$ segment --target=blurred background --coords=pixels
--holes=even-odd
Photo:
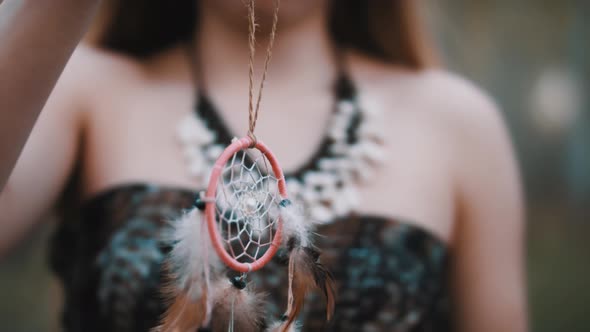
[[[562,331],[590,331],[590,316],[587,311],[590,300],[590,22],[590,1],[580,0],[477,0],[424,1],[426,17],[443,57],[445,66],[475,82],[491,94],[503,110],[515,143],[526,187],[528,216],[527,267],[532,330],[537,332]],[[0,330],[14,332],[45,331],[57,330],[59,306],[59,288],[52,279],[47,266],[46,248],[52,225],[48,223],[10,256],[0,260]]]
[[[527,258],[529,299],[533,332],[562,331],[590,331],[590,316],[587,311],[590,300],[590,23],[590,1],[526,0],[516,1],[500,0],[440,0],[428,2],[427,14],[447,66],[474,81],[492,95],[504,112],[518,154],[527,196],[528,227]]]

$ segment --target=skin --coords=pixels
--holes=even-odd
[[[4,111],[0,113],[0,155],[4,162],[0,164],[0,189],[4,185],[36,119],[77,42],[89,24],[99,2],[95,0],[74,1],[70,0],[8,0],[0,3],[0,39],[3,43],[0,52],[0,109]],[[53,9],[65,6],[69,11],[57,11]],[[43,50],[42,57],[30,49]],[[46,13],[54,11],[53,16]],[[13,110],[18,110],[18,114]]]
[[[97,0],[7,0],[0,3],[0,187],[2,191],[0,198],[0,212],[8,213],[0,218],[0,252],[19,239],[32,225],[34,220],[54,202],[70,170],[76,144],[75,113],[69,110],[76,106],[75,98],[56,95],[41,116],[34,134],[26,150],[31,152],[24,153],[18,170],[14,170],[7,184],[7,180],[51,91],[79,40],[90,23],[91,19],[99,4]],[[49,153],[48,145],[39,140],[62,147],[55,155]],[[23,203],[24,197],[33,208],[28,212]],[[39,165],[48,166],[47,173],[39,172]]]
[[[523,277],[523,215],[520,182],[510,142],[499,112],[493,102],[469,82],[439,70],[412,71],[382,63],[355,52],[348,52],[345,59],[365,101],[383,110],[382,122],[386,127],[387,163],[378,170],[378,180],[361,188],[362,213],[399,217],[426,229],[447,243],[452,251],[452,283],[459,331],[527,331],[527,324]],[[81,190],[86,198],[113,186],[133,182],[155,183],[193,189],[205,186],[190,179],[179,148],[174,139],[176,124],[191,111],[194,93],[184,51],[178,46],[142,62],[82,45],[76,50],[45,106],[0,196],[0,252],[19,240],[55,202],[77,162],[81,165]],[[329,38],[325,31],[325,2],[302,1],[297,8],[282,7],[279,35],[276,42],[256,133],[270,144],[286,171],[297,168],[306,161],[320,141],[330,114],[333,98],[331,87],[335,73]],[[232,132],[243,135],[247,130],[247,46],[243,24],[237,23],[244,13],[230,10],[227,1],[203,0],[200,47],[208,91]],[[43,80],[32,87],[0,85],[0,96],[21,96],[2,102],[2,134],[15,142],[24,142],[32,124],[76,40],[84,29],[85,19],[55,29],[76,30],[52,47],[53,59],[31,56],[31,60],[8,56],[9,52],[0,50],[0,66],[6,69],[30,60],[41,68],[34,77]],[[17,146],[1,147],[2,170],[11,169]],[[12,51],[28,47],[36,34],[30,33],[9,44]],[[269,22],[273,2],[261,1],[262,27]],[[258,74],[263,61],[265,42],[262,31],[259,37],[256,65]],[[16,72],[14,81],[34,79],[30,73]],[[6,16],[0,16],[0,36],[6,33]],[[81,12],[89,18],[95,4],[89,4]],[[71,7],[78,8],[73,1],[55,0]],[[11,22],[7,23],[34,29],[25,22]],[[289,117],[289,131],[286,136],[284,120]]]

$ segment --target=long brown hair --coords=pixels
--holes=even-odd
[[[334,42],[341,46],[352,48],[391,63],[414,69],[420,69],[434,65],[436,61],[434,53],[421,21],[416,0],[332,0],[329,21],[329,30]],[[136,57],[147,57],[181,42],[189,40],[194,32],[198,17],[198,6],[195,0],[156,1],[152,0],[108,0],[101,26],[92,38],[97,46],[117,52],[121,52]]]

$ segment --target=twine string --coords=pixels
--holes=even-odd
[[[258,93],[255,104],[254,101],[254,60],[256,48],[256,28],[255,5],[255,0],[249,0],[247,4],[248,11],[249,31],[249,116],[249,124],[248,135],[252,140],[252,148],[256,145],[257,141],[254,133],[258,116],[264,83],[267,75],[269,62],[272,56],[272,50],[277,28],[280,0],[275,0],[274,5],[273,20],[268,42],[262,76],[260,82],[258,89]]]

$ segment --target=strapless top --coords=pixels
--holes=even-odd
[[[160,235],[182,211],[191,207],[197,194],[190,190],[142,184],[120,186],[102,193],[83,204],[77,217],[64,220],[55,233],[51,250],[51,266],[62,282],[65,293],[63,316],[63,329],[69,332],[117,331],[134,332],[146,332],[158,324],[159,318],[167,307],[158,290],[163,282],[161,264],[169,250],[159,239]],[[300,318],[303,331],[364,331],[369,332],[390,331],[450,331],[450,312],[447,282],[448,264],[448,249],[444,242],[424,229],[402,220],[364,215],[351,214],[317,227],[315,243],[322,251],[321,261],[332,271],[336,282],[337,298],[334,317],[330,323],[325,323],[325,307],[311,295]],[[261,270],[247,276],[254,287],[268,293],[268,319],[278,319],[286,306],[287,267],[279,259],[275,259]]]
[[[304,202],[310,218],[324,223],[315,230],[315,245],[322,251],[321,260],[333,273],[337,293],[335,311],[332,321],[326,324],[323,303],[310,296],[299,319],[303,331],[378,332],[435,331],[440,332],[449,331],[450,312],[447,293],[448,250],[445,243],[429,232],[403,220],[354,214],[355,196],[354,183],[370,176],[372,166],[381,160],[378,107],[362,104],[353,83],[346,73],[341,73],[335,82],[335,106],[324,139],[308,162],[294,172],[285,175],[292,198]],[[147,332],[156,325],[167,306],[159,291],[163,283],[162,262],[170,249],[160,239],[172,222],[193,205],[198,191],[144,184],[119,186],[96,196],[76,209],[69,208],[66,212],[79,214],[67,217],[57,230],[52,246],[51,265],[64,284],[65,296],[63,327],[67,332]],[[210,99],[202,91],[198,96],[195,114],[190,114],[178,129],[182,151],[187,152],[189,168],[196,178],[206,174],[211,155],[217,157],[233,136]],[[248,278],[255,288],[268,293],[266,313],[268,319],[278,320],[287,306],[287,268],[279,256]],[[318,180],[338,179],[327,184]]]

